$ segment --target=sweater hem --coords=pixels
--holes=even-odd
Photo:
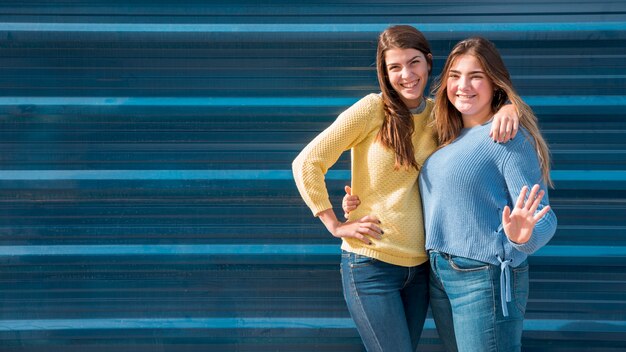
[[[381,252],[376,250],[372,248],[362,247],[355,247],[351,246],[347,241],[343,241],[341,248],[343,250],[353,253],[366,256],[372,258],[391,264],[399,266],[408,267],[412,267],[420,265],[428,261],[428,257],[426,253],[420,254],[414,257],[402,257]]]

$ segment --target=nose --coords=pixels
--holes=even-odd
[[[470,86],[469,82],[469,78],[464,76],[461,76],[458,81],[458,89],[463,90],[469,87]]]
[[[401,74],[402,78],[406,79],[407,78],[411,77],[413,73],[408,67],[404,67],[402,70]]]

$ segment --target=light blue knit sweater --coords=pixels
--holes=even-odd
[[[538,211],[548,204],[547,188],[541,180],[541,171],[533,139],[523,127],[513,141],[503,144],[496,144],[488,137],[491,121],[486,124],[463,130],[455,141],[434,153],[424,164],[419,178],[424,214],[427,250],[434,250],[501,266],[504,273],[505,266],[517,267],[531,254],[547,243],[556,232],[557,220],[551,209],[543,218],[538,221],[530,240],[524,244],[517,244],[507,239],[501,224],[502,212],[505,204],[512,208],[524,184],[530,187],[538,183],[546,192]]]

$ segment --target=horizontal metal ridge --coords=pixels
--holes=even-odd
[[[389,23],[349,23],[345,24],[311,23],[238,23],[216,24],[200,23],[192,24],[152,23],[45,23],[23,22],[5,22],[0,24],[0,31],[55,32],[167,32],[205,33],[210,32],[244,33],[281,32],[304,32],[308,33],[325,32],[380,32],[387,27]],[[559,23],[541,22],[512,23],[508,22],[499,23],[495,22],[492,23],[424,23],[414,24],[423,32],[462,32],[466,31],[481,32],[485,31],[504,32],[569,32],[592,31],[626,31],[626,22],[563,22]]]
[[[275,256],[314,255],[340,255],[339,245],[324,245],[258,244],[235,244],[231,245],[199,244],[177,245],[170,244],[164,245],[139,244],[137,245],[52,245],[0,246],[0,257],[45,256],[77,256],[144,255],[232,255],[241,256],[258,255]],[[626,258],[626,246],[596,246],[548,245],[532,255],[538,257],[574,257],[578,258],[587,257],[621,257]]]
[[[74,330],[145,329],[299,329],[354,329],[354,324],[351,318],[291,318],[160,318],[150,319],[133,318],[127,319],[121,318],[99,319],[49,319],[27,320],[0,320],[0,331],[38,331],[61,330]],[[571,320],[525,319],[524,324],[524,331],[584,332],[622,333],[626,327],[626,322],[622,321],[602,320]],[[435,326],[432,319],[426,319],[425,330],[432,330]]]
[[[216,97],[209,96],[205,97],[78,97],[36,97],[19,96],[15,97],[0,97],[0,109],[4,106],[29,105],[38,106],[166,106],[238,107],[248,106],[253,107],[265,107],[269,106],[282,107],[345,107],[354,103],[361,97],[347,97],[343,98],[329,97]],[[522,96],[526,103],[534,107],[544,106],[548,107],[559,106],[582,106],[586,107],[593,106],[603,107],[610,106],[626,106],[626,95],[594,96]]]
[[[293,178],[291,170],[247,170],[240,170],[4,170],[0,171],[0,181],[15,180],[289,180]],[[616,181],[621,182],[626,181],[626,170],[553,170],[551,174],[554,181]],[[331,170],[326,175],[326,179],[333,180],[344,180],[350,178],[350,170]]]

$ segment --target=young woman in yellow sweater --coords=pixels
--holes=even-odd
[[[428,257],[424,249],[424,227],[417,179],[420,167],[437,146],[435,131],[428,125],[434,102],[423,95],[432,67],[432,56],[429,43],[421,32],[410,26],[391,26],[379,36],[377,52],[377,71],[381,94],[368,94],[341,114],[334,123],[307,145],[293,162],[294,179],[303,199],[332,235],[342,239],[342,253],[341,268],[344,296],[355,324],[368,351],[414,351],[418,343],[428,307]],[[348,221],[340,222],[332,209],[324,179],[325,173],[338,159],[343,152],[351,149],[352,190],[361,200],[359,208],[350,213]],[[491,132],[494,141],[506,141],[517,131],[517,114],[511,105],[494,118],[494,128]]]

